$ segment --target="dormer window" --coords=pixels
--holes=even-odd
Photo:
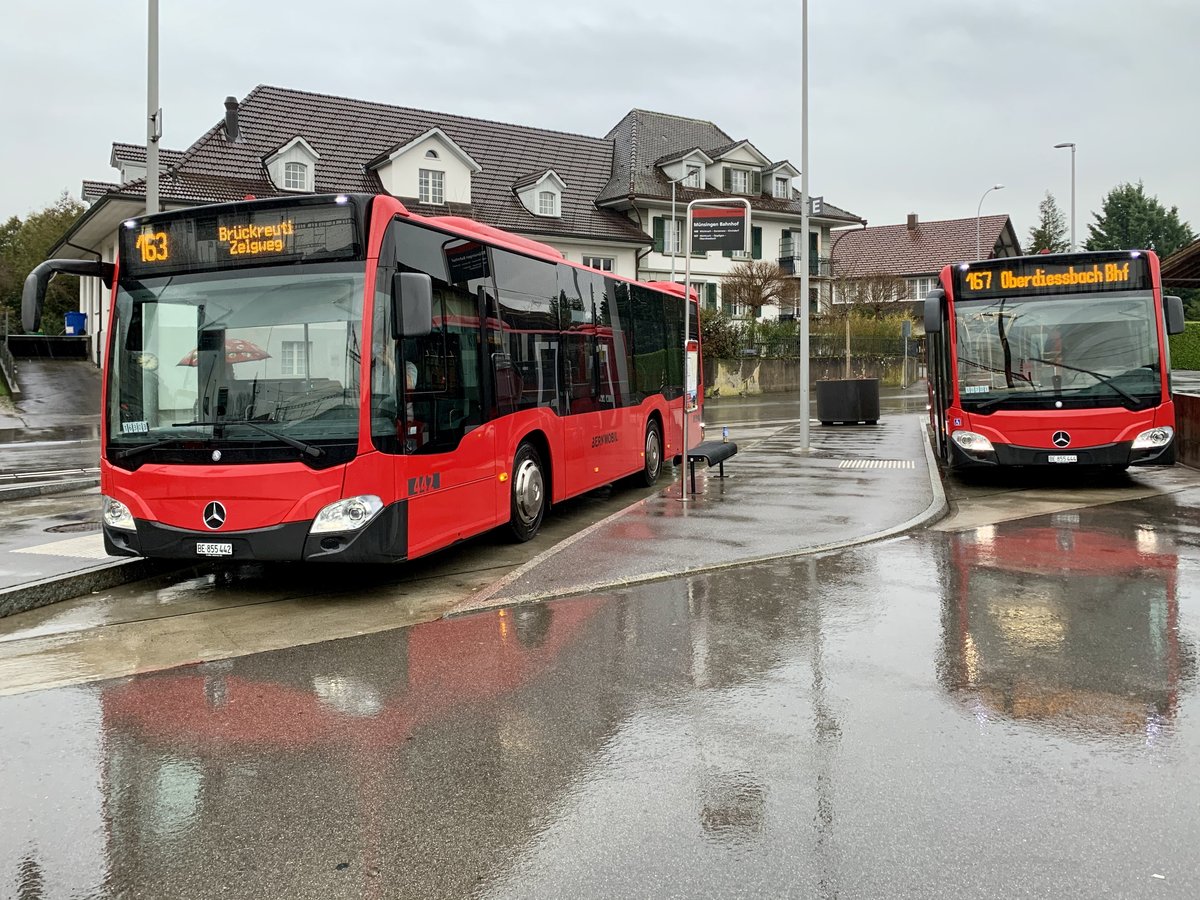
[[[702,170],[700,166],[688,164],[686,168],[686,176],[683,182],[684,186],[692,188],[700,188],[702,185]]]
[[[777,176],[773,180],[773,197],[780,199],[788,199],[790,191],[789,179]]]
[[[308,184],[308,166],[303,163],[295,162],[287,162],[284,167],[283,190],[306,191]]]
[[[734,193],[744,194],[749,193],[749,171],[744,169],[730,169],[730,191]]]
[[[297,136],[263,160],[272,181],[281,191],[310,192],[315,191],[315,167],[320,158],[319,154],[304,138]]]
[[[421,203],[439,205],[444,204],[444,172],[436,170],[419,169],[418,198]]]
[[[531,214],[539,217],[554,218],[561,218],[562,198],[567,186],[552,169],[521,178],[514,186],[514,191],[524,208]]]

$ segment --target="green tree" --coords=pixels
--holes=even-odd
[[[1137,184],[1125,183],[1112,189],[1103,200],[1101,212],[1094,213],[1095,222],[1089,226],[1090,234],[1085,246],[1089,250],[1134,249],[1154,249],[1163,259],[1195,240],[1195,234],[1187,223],[1180,220],[1177,207],[1165,208],[1156,197],[1147,196],[1140,180]]]
[[[13,216],[0,225],[0,317],[7,313],[10,317],[10,324],[16,331],[20,318],[21,291],[26,276],[36,265],[45,260],[50,250],[86,208],[64,192],[56,202],[37,212],[32,213],[24,219]],[[54,278],[47,291],[43,320],[47,331],[63,330],[63,313],[78,308],[78,278],[59,275]]]
[[[1053,194],[1047,191],[1043,200],[1039,203],[1038,212],[1039,217],[1038,224],[1030,229],[1026,251],[1030,254],[1043,252],[1060,253],[1070,249],[1069,234],[1064,214],[1059,208]]]

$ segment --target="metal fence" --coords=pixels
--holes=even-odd
[[[900,337],[858,336],[852,335],[850,341],[850,354],[852,358],[861,359],[910,358],[918,358],[924,355],[924,337],[913,337],[906,340]],[[800,339],[793,336],[760,340],[742,340],[739,347],[739,356],[781,359],[798,359],[802,356]],[[846,354],[846,336],[844,332],[814,333],[810,335],[809,358],[844,358]]]
[[[1,330],[0,337],[0,370],[6,383],[12,391],[16,390],[15,376],[16,372],[16,365],[8,344],[10,311],[5,309],[0,325]]]

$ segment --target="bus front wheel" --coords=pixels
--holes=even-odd
[[[663,461],[663,451],[661,429],[656,419],[651,419],[647,424],[644,447],[644,464],[642,472],[634,477],[639,485],[647,487],[653,486],[657,481],[661,473]]]
[[[511,510],[509,526],[513,537],[520,542],[530,541],[538,532],[544,516],[546,502],[545,483],[541,459],[536,449],[530,443],[522,443],[515,454],[511,480]]]

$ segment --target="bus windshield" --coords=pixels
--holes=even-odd
[[[1102,294],[1083,294],[959,301],[955,306],[958,375],[963,409],[981,412],[1009,408],[1124,406],[1130,408],[1144,408],[1161,402],[1161,370],[1153,295],[1149,291]]]
[[[205,450],[226,446],[275,448],[280,450],[352,444],[357,440],[364,273],[363,262],[298,265],[126,280],[118,284],[115,334],[111,345],[108,438],[117,453],[201,441]]]

